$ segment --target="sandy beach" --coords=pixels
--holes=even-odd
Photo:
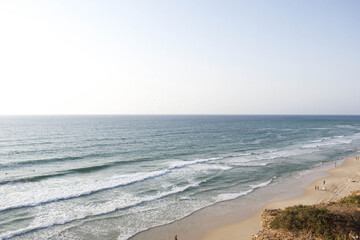
[[[263,208],[254,215],[243,221],[223,227],[216,228],[208,232],[202,239],[207,240],[226,239],[230,240],[237,239],[250,239],[252,235],[260,230],[260,218],[262,210],[266,208],[270,209],[279,208],[283,209],[289,206],[301,204],[307,204],[305,205],[336,201],[360,189],[360,160],[353,157],[345,160],[343,164],[335,167],[335,162],[333,168],[326,172],[331,176],[319,178],[314,181],[309,185],[305,187],[305,194],[299,197],[281,201],[270,202]],[[315,185],[320,187],[319,189],[315,189]]]

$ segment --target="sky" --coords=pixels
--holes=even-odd
[[[99,114],[353,114],[360,115],[360,0],[317,0],[262,0],[235,1],[223,0],[181,0],[75,1],[41,1],[1,0],[0,5],[0,115]]]

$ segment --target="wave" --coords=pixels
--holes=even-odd
[[[232,167],[231,166],[215,164],[208,164],[204,165],[195,165],[190,167],[194,167],[194,170],[197,171],[201,171],[208,170],[212,171],[216,170],[225,171],[232,169]]]
[[[40,175],[29,177],[20,178],[11,180],[7,180],[0,182],[0,185],[11,184],[23,183],[30,182],[35,182],[50,178],[55,177],[63,176],[69,174],[67,173],[53,173],[55,174]]]
[[[5,180],[1,182],[0,181],[0,185],[9,184],[13,184],[31,182],[35,182],[55,177],[65,176],[70,174],[79,173],[89,173],[95,171],[101,170],[115,166],[119,164],[122,164],[131,162],[133,161],[121,161],[117,162],[111,162],[106,164],[90,166],[78,168],[68,169],[66,169],[62,171],[57,171],[43,175],[38,175],[20,178],[16,178],[9,180]]]
[[[89,173],[91,172],[100,170],[111,167],[120,163],[126,163],[129,161],[125,161],[121,162],[111,162],[106,164],[100,165],[91,166],[79,168],[69,169],[62,171],[57,171],[53,173],[43,175],[39,175],[21,178],[18,178],[4,181],[0,182],[0,185],[9,184],[23,183],[30,182],[35,182],[55,177],[64,176],[69,174],[78,173]]]
[[[269,180],[265,182],[261,183],[260,183],[256,185],[251,185],[249,186],[253,189],[256,189],[267,186],[274,180],[272,179]]]
[[[244,196],[252,192],[255,189],[250,189],[248,190],[243,192],[237,193],[227,193],[221,194],[216,197],[216,202],[219,202],[226,201],[238,198],[242,196]]]
[[[47,179],[54,177],[58,177],[76,173],[88,173],[101,170],[112,167],[125,164],[137,163],[149,160],[151,158],[145,157],[132,160],[126,160],[109,162],[104,164],[99,165],[80,167],[82,168],[65,169],[60,172],[58,171],[53,173],[42,175],[33,176],[22,178],[17,178],[0,182],[0,185],[9,184],[13,184],[31,182],[35,182]],[[0,164],[0,168],[5,168],[3,169],[14,167],[18,168],[20,164],[21,165],[27,165],[48,163],[52,163],[61,162],[69,160],[75,160],[82,159],[100,157],[104,157],[112,154],[89,154],[91,155],[78,156],[59,158],[55,158],[39,160],[33,160],[27,161],[8,164]],[[171,168],[168,170],[173,170],[199,164],[224,159],[221,157],[214,157],[216,158],[199,159],[191,161],[182,161],[167,163]],[[228,170],[228,167],[224,167],[223,171],[224,170]]]
[[[226,201],[235,199],[246,195],[252,192],[256,189],[268,186],[273,180],[275,177],[265,182],[255,185],[250,185],[251,189],[238,193],[227,193],[221,194],[216,197],[216,202]]]
[[[204,163],[220,160],[224,159],[222,158],[224,157],[219,157],[215,158],[199,159],[196,160],[190,161],[179,161],[167,163],[168,166],[169,164],[171,168],[169,169],[174,169],[181,168],[193,165]]]
[[[98,165],[86,167],[70,169],[65,170],[61,171],[57,171],[53,173],[43,175],[39,175],[21,178],[17,178],[0,182],[0,185],[9,184],[13,184],[31,182],[35,182],[55,177],[65,176],[70,174],[79,173],[89,173],[95,171],[101,170],[107,168],[117,165],[117,162],[113,163],[104,164],[102,165]]]
[[[6,199],[5,196],[0,196],[0,211],[25,207],[32,207],[58,201],[66,200],[80,197],[107,190],[145,181],[163,176],[173,172],[179,169],[191,166],[196,166],[196,169],[190,169],[190,171],[195,172],[220,170],[225,171],[230,169],[232,167],[215,164],[197,165],[198,163],[202,163],[210,161],[215,161],[215,158],[211,159],[205,159],[188,162],[187,164],[177,164],[171,168],[150,172],[143,172],[126,175],[116,176],[98,180],[84,180],[80,182],[76,178],[72,182],[69,178],[67,182],[57,182],[61,180],[54,179],[48,180],[51,182],[41,183],[43,182],[29,183],[36,185],[25,187],[29,189],[33,189],[31,193],[27,192],[17,192],[11,195],[13,199]],[[44,183],[48,189],[48,191],[44,191]],[[19,188],[24,188],[23,184],[19,184]],[[12,189],[16,191],[16,186],[11,186]],[[50,191],[53,196],[48,196]],[[39,178],[44,178],[47,176],[42,176]]]
[[[266,166],[270,163],[264,163],[248,162],[239,162],[237,163],[235,162],[230,164],[234,166],[247,167],[259,167]]]
[[[334,127],[338,128],[353,129],[359,129],[359,127],[357,124],[356,126],[350,125],[343,125],[339,124],[341,125],[337,125]]]
[[[10,147],[12,148],[22,146],[20,147],[32,146],[51,145],[68,144],[64,149],[69,150],[67,149],[72,149],[74,143],[79,143],[79,141],[85,143],[90,142],[91,144],[76,146],[82,149],[85,149],[95,147],[111,146],[115,146],[118,144],[117,140],[123,141],[128,139],[125,137],[118,137],[108,138],[110,137],[103,138],[79,139],[73,140],[75,139],[62,138],[64,137],[60,138],[57,137],[55,141],[53,140],[46,140],[42,138],[12,139],[0,140],[0,143],[3,142],[8,143],[4,145],[0,145],[0,148],[6,147]],[[10,141],[16,143],[9,143]],[[111,141],[110,143],[105,141]]]
[[[286,147],[281,150],[276,149],[256,152],[253,156],[258,160],[269,160],[279,158],[284,158],[296,156],[306,154],[312,153],[318,151],[318,148],[325,147],[331,147],[339,145],[350,144],[354,140],[360,139],[360,133],[355,133],[355,134],[347,136],[340,135],[340,136],[325,137],[320,139],[316,139],[309,141],[305,144],[299,142],[295,144],[291,147]]]
[[[257,161],[268,160],[279,158],[289,157],[302,154],[304,151],[300,149],[294,148],[292,149],[285,149],[281,150],[275,149],[270,149],[259,151],[254,152],[250,155],[232,159],[230,162],[240,163]]]
[[[14,162],[0,163],[0,168],[11,168],[16,167],[16,168],[29,165],[39,165],[43,164],[62,163],[69,161],[87,159],[101,158],[112,157],[120,154],[124,152],[123,151],[119,151],[117,152],[95,153],[81,155],[75,156],[71,156],[57,157],[40,159],[28,160]],[[149,157],[143,157],[139,158],[136,158],[131,160],[127,160],[115,161],[109,163],[111,167],[111,165],[136,162],[146,161],[152,158]]]
[[[252,153],[244,153],[236,155],[238,157],[247,156],[252,155]]]
[[[340,136],[326,137],[319,139],[312,140],[305,144],[298,143],[291,147],[286,147],[282,149],[270,149],[255,151],[247,155],[242,155],[238,157],[239,158],[235,157],[229,161],[232,164],[236,164],[240,163],[240,165],[245,162],[249,162],[267,160],[273,160],[279,158],[286,158],[312,153],[320,150],[317,148],[326,147],[331,147],[339,145],[350,144],[353,140],[360,139],[360,133],[358,133],[348,136]]]
[[[9,140],[4,140],[0,141],[0,142],[4,142],[8,144],[0,145],[0,148],[5,148],[3,147],[7,148],[10,147],[12,148],[21,146],[22,147],[26,146],[43,145],[50,145],[55,143],[53,142],[48,141],[40,142],[33,142],[25,143],[21,142],[20,144],[20,142],[16,142],[16,140],[12,140],[17,143],[15,144],[9,144]]]
[[[5,211],[11,209],[26,207],[32,207],[40,205],[57,201],[66,200],[83,196],[102,191],[140,182],[157,177],[163,176],[171,171],[169,170],[162,170],[159,171],[144,173],[143,172],[130,175],[126,175],[122,176],[109,178],[101,180],[94,180],[91,182],[88,181],[71,183],[67,186],[63,186],[59,188],[51,189],[56,196],[56,193],[61,196],[51,198],[48,197],[48,193],[43,191],[43,188],[39,187],[38,191],[33,190],[31,196],[27,195],[23,197],[21,192],[13,195],[13,199],[6,201],[5,195],[0,197],[0,212]],[[65,188],[76,193],[70,193],[64,196],[63,192]],[[41,199],[40,200],[31,198],[34,196]],[[90,190],[88,186],[91,186]],[[87,190],[83,190],[87,188]]]
[[[83,216],[84,217],[79,217],[62,221],[55,222],[47,225],[34,226],[11,233],[4,236],[1,236],[1,239],[8,239],[38,230],[49,228],[59,225],[64,225],[72,222],[86,219],[94,217],[101,216],[113,213],[117,211],[127,209],[141,205],[145,203],[154,201],[176,194],[178,194],[192,188],[199,186],[202,182],[200,181],[201,182],[197,182],[184,186],[180,187],[176,187],[169,191],[161,193],[157,195],[148,197],[143,199],[139,199],[136,201],[127,205],[106,210],[95,214]],[[134,198],[130,198],[128,199],[132,199]]]
[[[322,162],[318,163],[314,166],[316,167],[320,166],[324,163]]]
[[[33,165],[49,163],[54,163],[61,162],[63,163],[64,161],[84,159],[99,157],[104,157],[111,156],[111,154],[109,153],[103,153],[101,154],[91,154],[76,156],[57,157],[53,158],[37,159],[24,161],[12,162],[8,163],[4,163],[0,164],[0,166],[1,168],[18,167],[26,165]]]
[[[330,138],[328,137],[322,139],[310,141],[308,144],[304,144],[302,147],[303,149],[320,148],[324,147],[328,147],[345,144],[349,144],[354,140],[359,138],[358,134],[355,134],[351,136],[334,136]]]
[[[133,163],[137,163],[148,160],[146,157],[141,159],[132,160],[126,161],[117,161],[111,162],[104,164],[78,168],[70,169],[65,170],[61,172],[57,172],[50,174],[33,176],[29,177],[7,180],[0,182],[0,185],[9,184],[23,183],[28,182],[34,182],[55,177],[64,176],[69,174],[80,173],[89,173],[95,171],[101,170],[122,164]],[[192,161],[181,161],[174,163],[169,164],[172,166],[169,170],[173,170],[182,168],[202,163],[207,163],[205,162],[220,160],[224,158],[217,158],[200,159]],[[227,170],[232,167],[224,167],[219,166],[218,168],[221,170]]]

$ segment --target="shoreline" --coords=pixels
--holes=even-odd
[[[277,179],[274,183],[262,188],[257,189],[252,193],[239,198],[218,203],[201,209],[183,218],[167,224],[151,228],[140,232],[129,238],[130,240],[151,239],[155,239],[159,240],[166,239],[174,239],[174,235],[178,235],[178,239],[198,240],[199,239],[209,240],[216,239],[234,239],[231,234],[237,232],[236,239],[250,239],[251,235],[260,229],[260,217],[262,210],[270,203],[301,197],[306,193],[305,188],[319,178],[323,178],[329,176],[328,170],[333,168],[335,160],[333,160],[314,167],[310,169],[298,172],[293,175],[286,176],[281,179]],[[238,225],[243,223],[241,232],[233,229],[233,225]],[[337,159],[338,169],[345,159]],[[218,231],[222,234],[216,238],[212,238],[213,234]]]
[[[356,156],[345,159],[341,165],[338,164],[339,161],[333,161],[337,162],[337,166],[326,170],[329,176],[317,178],[304,188],[305,192],[300,196],[278,201],[273,201],[266,203],[266,205],[250,217],[242,221],[222,227],[215,228],[207,232],[201,239],[204,240],[211,240],[222,239],[226,240],[235,239],[251,239],[252,235],[257,233],[260,229],[260,220],[261,214],[264,209],[274,209],[279,208],[283,209],[289,206],[298,205],[300,204],[307,205],[336,201],[348,195],[357,190],[360,190],[360,160],[356,160]],[[315,185],[320,187],[320,189],[315,189]],[[326,184],[322,184],[324,180]]]

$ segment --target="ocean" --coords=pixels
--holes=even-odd
[[[146,115],[142,116],[113,115],[88,116],[0,116],[0,239],[127,239],[142,231],[179,220],[201,209],[221,202],[254,194],[257,190],[285,180],[294,174],[308,171],[319,165],[356,154],[360,145],[360,116],[270,116],[222,115]]]

